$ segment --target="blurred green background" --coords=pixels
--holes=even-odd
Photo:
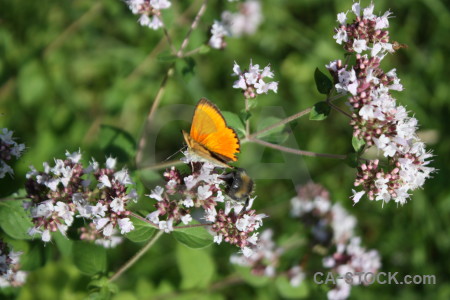
[[[30,1],[0,1],[0,126],[9,128],[27,148],[22,158],[14,165],[15,177],[0,180],[2,197],[22,188],[29,164],[41,168],[42,162],[64,157],[65,150],[74,151],[81,149],[85,159],[94,157],[101,161],[111,153],[119,157],[121,164],[136,171],[133,157],[116,151],[103,142],[111,125],[127,132],[136,142],[141,137],[148,112],[170,62],[164,59],[168,52],[162,32],[141,27],[123,2],[118,0]],[[381,209],[381,204],[365,200],[353,207],[349,198],[355,171],[341,161],[322,158],[292,158],[292,164],[300,167],[298,183],[311,179],[329,189],[333,200],[341,202],[359,220],[358,231],[366,247],[380,250],[384,272],[398,272],[402,275],[433,274],[437,276],[437,285],[376,285],[352,288],[351,299],[450,299],[450,234],[450,197],[448,181],[450,174],[449,103],[450,3],[437,0],[398,0],[394,1],[376,1],[375,13],[392,10],[390,39],[409,45],[383,61],[384,70],[395,68],[406,90],[395,95],[419,121],[421,136],[435,155],[432,165],[440,170],[403,208],[391,203]],[[343,57],[343,51],[332,38],[337,13],[351,9],[352,1],[332,0],[262,1],[264,20],[255,36],[227,39],[228,47],[223,51],[212,50],[205,54],[192,56],[196,64],[191,71],[188,67],[191,61],[177,61],[174,76],[170,78],[160,107],[176,104],[194,105],[200,97],[207,97],[224,110],[239,113],[243,107],[243,98],[239,91],[232,88],[234,78],[230,76],[234,60],[245,68],[251,59],[262,66],[271,63],[280,91],[259,97],[252,124],[256,128],[259,114],[268,106],[282,107],[287,115],[307,108],[324,98],[316,91],[313,74],[316,66],[322,70],[329,61]],[[222,245],[195,252],[182,248],[170,236],[166,236],[117,282],[121,290],[116,299],[154,299],[157,292],[163,299],[279,299],[272,283],[256,287],[243,283],[199,293],[191,287],[207,287],[231,277],[235,270],[227,261],[236,248]],[[79,299],[87,295],[88,278],[77,271],[68,255],[60,255],[52,243],[41,250],[37,241],[29,247],[38,254],[28,281],[23,289],[10,295],[22,299]],[[256,209],[272,213],[265,226],[274,228],[276,239],[285,239],[299,231],[299,225],[289,219],[289,200],[296,194],[292,181],[280,178],[279,174],[257,174],[256,182]],[[345,116],[334,113],[325,121],[316,122],[303,119],[290,125],[300,149],[310,151],[343,154],[351,152],[351,129]],[[176,45],[180,44],[201,1],[172,1],[172,8],[163,11],[164,19]],[[180,130],[189,128],[189,122],[174,122],[163,128],[157,138],[157,161],[162,161],[183,146]],[[210,1],[206,12],[186,49],[191,50],[207,42],[211,25],[225,8],[236,12],[236,3]],[[244,167],[260,162],[279,163],[285,158],[275,151],[264,150],[254,145],[244,145],[240,161]],[[109,270],[114,271],[138,250],[140,245],[126,243],[109,252]],[[326,288],[310,284],[310,297],[324,297]],[[190,272],[204,274],[206,282],[186,283]],[[203,268],[181,262],[185,256],[204,262]],[[151,201],[144,197],[142,201],[149,209]]]

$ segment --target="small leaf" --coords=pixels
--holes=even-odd
[[[136,228],[125,235],[128,239],[134,242],[144,242],[148,240],[156,233],[157,229],[148,223],[133,216],[130,217],[130,218],[134,226]]]
[[[356,152],[360,152],[363,148],[364,144],[365,146],[365,141],[362,139],[358,139],[357,137],[353,136],[352,139],[352,145],[354,149]]]
[[[181,66],[181,73],[184,77],[188,77],[194,74],[194,69],[196,65],[196,64],[195,60],[191,57],[186,57],[180,62]]]
[[[240,114],[240,117],[243,122],[247,121],[252,116],[251,112],[244,110],[242,110]]]
[[[307,283],[305,282],[300,283],[300,285],[296,287],[291,285],[289,281],[286,276],[278,276],[275,282],[278,292],[283,298],[284,299],[298,299],[305,298],[309,296],[309,291]]]
[[[285,127],[286,126],[282,125],[274,128],[259,135],[258,134],[258,138],[271,143],[281,144],[282,143],[288,138],[288,133],[284,131]],[[281,121],[281,119],[276,117],[271,116],[264,118],[258,125],[257,130],[260,131],[273,125]]]
[[[194,249],[188,248],[179,244],[177,247],[176,256],[182,279],[181,285],[182,289],[203,288],[208,287],[211,281],[215,271],[215,267],[214,262],[208,252],[204,250],[200,249]]]
[[[332,88],[332,81],[323,73],[318,69],[320,68],[316,68],[314,75],[316,86],[319,93],[323,94],[328,95],[330,91]]]
[[[175,226],[173,234],[176,240],[190,248],[203,248],[210,245],[213,241],[213,238],[202,225],[198,227],[182,228],[177,229]]]
[[[245,128],[244,124],[237,114],[230,112],[226,111],[222,111],[222,115],[223,115],[226,121],[228,126],[233,128],[236,132],[237,133],[239,138],[241,138],[245,137]]]
[[[28,233],[28,231],[33,225],[30,218],[25,211],[22,205],[22,201],[16,200],[9,200],[0,202],[0,226],[7,234],[13,238],[18,239],[33,239]]]
[[[323,101],[316,103],[313,107],[310,113],[309,119],[312,120],[320,121],[326,119],[329,114],[331,110],[330,106],[324,101]]]
[[[106,265],[107,261],[105,248],[97,245],[88,243],[81,241],[76,241],[73,245],[73,252],[74,262],[80,271],[86,274],[91,275],[102,272],[106,271]]]
[[[199,49],[198,53],[201,54],[206,54],[210,52],[211,48],[210,46],[204,44],[200,46]]]

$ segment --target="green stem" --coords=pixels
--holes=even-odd
[[[111,282],[115,281],[118,278],[127,270],[136,263],[136,261],[144,255],[155,243],[161,236],[164,232],[165,231],[160,230],[155,236],[150,239],[148,243],[127,262],[108,280]]]

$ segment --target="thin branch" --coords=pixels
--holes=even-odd
[[[351,115],[340,108],[332,103],[330,100],[328,103],[330,106],[330,107],[339,112],[343,114],[351,119],[352,119],[352,115]]]
[[[251,141],[256,138],[260,135],[280,126],[284,125],[296,119],[300,118],[305,115],[309,114],[312,108],[308,108],[300,112],[280,121],[266,128],[256,132],[246,137],[247,140]]]
[[[150,239],[148,243],[127,262],[109,279],[110,283],[114,281],[119,277],[127,270],[149,250],[161,236],[164,232],[165,231],[160,230],[157,234]]]
[[[207,7],[208,0],[204,0],[191,26],[184,39],[178,52],[177,53],[177,57],[182,57],[183,55],[183,50],[185,49],[189,42],[190,37],[192,32],[198,25],[200,19],[206,10],[206,5]]]
[[[164,34],[169,45],[169,46],[174,54],[176,53],[176,49],[173,43],[170,35],[165,24],[160,16],[158,16],[158,18],[160,21],[161,22]]]
[[[346,159],[347,155],[332,154],[322,153],[318,153],[307,151],[294,149],[270,143],[259,139],[254,138],[249,140],[250,142],[254,142],[264,146],[278,150],[284,152],[291,153],[299,155],[314,157],[322,157],[340,159]]]
[[[151,108],[147,117],[146,124],[151,124],[152,121],[157,108],[158,107],[164,93],[167,82],[169,78],[173,75],[174,71],[174,64],[172,63],[165,75],[162,81],[159,89],[152,104]],[[138,165],[142,159],[143,150],[147,140],[147,136],[145,133],[145,128],[144,130],[144,134],[142,134],[140,141],[139,139],[138,150],[136,156],[136,165]]]

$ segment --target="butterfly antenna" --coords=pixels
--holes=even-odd
[[[167,161],[173,157],[180,152],[186,148],[186,146],[182,148],[177,151],[165,159],[164,161]]]

